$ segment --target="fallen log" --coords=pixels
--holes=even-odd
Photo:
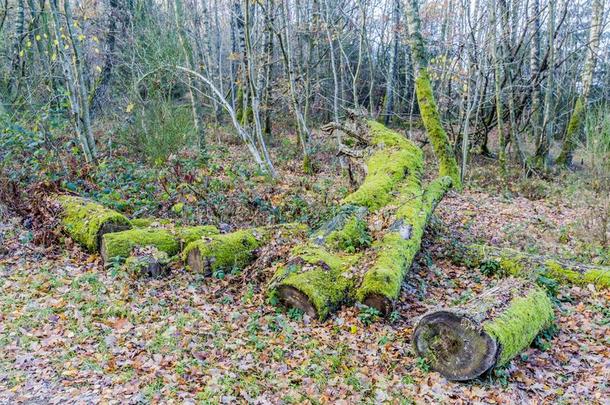
[[[509,278],[460,307],[432,311],[423,316],[414,331],[413,340],[416,352],[430,363],[432,369],[437,371],[450,380],[463,381],[476,378],[495,367],[504,365],[530,345],[536,336],[553,322],[554,315],[552,304],[545,291],[534,284],[522,279]]]
[[[130,275],[137,278],[142,277],[151,277],[156,278],[162,276],[167,269],[170,262],[170,258],[167,253],[161,251],[154,247],[149,246],[142,248],[136,248],[130,257],[128,257],[123,265],[123,269]]]
[[[465,250],[465,256],[463,260],[473,267],[497,266],[506,275],[529,278],[534,280],[540,275],[553,279],[560,283],[569,283],[579,285],[592,284],[601,289],[610,288],[610,267],[587,265],[577,262],[540,255],[527,254],[513,249],[495,247],[483,245],[470,245]]]
[[[356,141],[361,143],[367,140],[369,157],[366,162],[366,177],[358,189],[343,199],[339,215],[314,233],[307,245],[294,248],[290,257],[276,272],[269,286],[270,293],[283,305],[297,308],[313,317],[322,320],[344,303],[355,299],[386,313],[390,312],[393,302],[398,296],[402,282],[413,259],[420,247],[423,230],[431,213],[451,184],[450,178],[438,179],[425,188],[422,184],[423,168],[423,154],[417,146],[403,136],[374,121],[360,122],[357,118],[355,124],[346,125],[332,124],[327,127],[341,130],[348,136],[357,129],[358,133]],[[366,219],[367,215],[378,214],[382,211],[394,211],[395,221],[371,247],[357,241],[370,239]],[[371,266],[370,251],[375,258]]]
[[[402,283],[416,255],[420,249],[422,238],[426,225],[436,206],[451,186],[451,179],[447,177],[440,178],[434,181],[423,191],[421,185],[417,184],[419,180],[414,176],[401,189],[396,204],[399,207],[394,216],[395,220],[382,238],[372,246],[376,258],[371,267],[365,274],[361,284],[356,292],[356,299],[368,306],[376,309],[386,316],[393,310],[394,304],[400,293]]]
[[[226,272],[236,269],[242,269],[254,259],[256,249],[266,244],[273,238],[289,238],[306,232],[306,226],[298,224],[283,224],[237,231],[231,233],[206,236],[188,244],[182,254],[183,259],[192,271],[210,275],[219,270]]]
[[[184,246],[203,237],[218,234],[218,230],[213,226],[188,226],[184,227],[136,228],[125,231],[105,234],[102,239],[100,252],[103,260],[107,262],[113,259],[124,259],[130,256],[134,247],[142,247],[151,246],[171,256],[178,254]]]
[[[62,216],[61,225],[64,232],[68,235],[76,242],[84,247],[91,252],[97,252],[101,245],[101,241],[103,236],[108,233],[122,231],[132,228],[130,222],[124,215],[85,198],[67,195],[57,195],[52,198],[60,205],[62,212]]]

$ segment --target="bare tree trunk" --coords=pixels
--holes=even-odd
[[[588,47],[584,67],[582,79],[582,88],[581,93],[576,102],[567,127],[561,152],[557,159],[556,164],[563,166],[569,166],[572,162],[572,156],[577,144],[578,138],[582,129],[586,106],[588,101],[599,48],[600,38],[600,34],[602,26],[602,19],[604,12],[604,0],[593,0],[591,24]]]
[[[22,73],[23,56],[22,45],[25,29],[25,7],[24,0],[19,0],[16,6],[17,22],[16,20],[12,53],[11,72],[8,89],[9,91],[9,98],[12,103],[14,97],[18,94]]]
[[[333,114],[335,122],[339,122],[339,80],[336,63],[335,56],[334,40],[333,35],[330,27],[332,26],[331,19],[330,8],[328,2],[330,0],[325,0],[326,15],[325,28],[326,33],[329,46],[330,60],[331,68],[333,76],[334,91],[333,96]]]
[[[543,114],[541,140],[536,155],[543,159],[545,168],[548,168],[551,162],[549,158],[550,150],[553,140],[554,122],[551,116],[554,110],[554,92],[555,70],[555,46],[554,42],[555,38],[555,3],[550,1],[548,6],[549,12],[547,27],[547,41],[548,53],[547,57],[548,71],[544,99],[544,110]]]
[[[394,0],[394,4],[392,13],[393,27],[392,43],[390,49],[390,60],[388,68],[386,87],[385,97],[384,122],[386,126],[390,123],[394,110],[394,91],[397,68],[398,68],[398,55],[400,16],[400,0]]]
[[[97,86],[95,86],[91,100],[91,112],[92,116],[102,109],[103,103],[103,99],[106,95],[109,89],[109,84],[112,74],[114,64],[117,30],[117,21],[120,21],[121,15],[121,11],[119,7],[119,0],[109,0],[108,3],[110,9],[108,17],[108,33],[106,39],[105,60]]]
[[[290,23],[288,17],[286,4],[284,2],[287,0],[282,0],[280,13],[281,13],[284,36],[278,32],[278,38],[284,61],[287,72],[292,102],[297,121],[299,140],[303,155],[303,167],[306,173],[311,173],[312,169],[311,164],[309,146],[311,134],[304,117],[298,97],[292,59],[291,45],[290,44],[291,38]]]
[[[206,149],[205,131],[202,117],[203,117],[201,102],[199,98],[199,88],[194,84],[190,75],[187,76],[188,93],[193,119],[193,124],[197,138],[199,153],[203,155]],[[173,0],[175,24],[178,31],[178,36],[184,60],[188,68],[194,70],[194,60],[191,46],[188,38],[186,34],[183,12],[183,5],[182,0]]]
[[[541,139],[542,127],[542,113],[541,108],[542,104],[540,88],[540,81],[533,77],[540,71],[540,54],[541,50],[540,41],[540,7],[539,0],[531,0],[531,20],[533,21],[531,45],[530,46],[530,77],[532,82],[531,107],[531,123],[533,139],[537,142]]]
[[[65,36],[62,35],[63,26],[58,7],[58,0],[50,0],[54,29],[55,40],[57,45],[56,51],[59,56],[64,76],[64,81],[68,94],[73,124],[80,144],[87,162],[95,162],[95,154],[89,140],[87,134],[87,130],[84,126],[83,111],[82,113],[80,98],[82,94],[75,78],[75,68],[72,63],[73,57],[67,53],[68,46],[64,41]]]
[[[496,108],[497,122],[497,128],[499,144],[499,156],[500,169],[503,175],[506,176],[506,136],[504,130],[504,116],[502,95],[501,80],[502,70],[498,56],[497,23],[497,10],[494,0],[490,1],[490,6],[492,9],[491,27],[492,37],[491,43],[492,53],[492,57],[494,68],[495,110]]]

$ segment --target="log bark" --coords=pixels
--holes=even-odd
[[[153,247],[147,246],[147,247],[135,249],[134,253],[124,262],[123,269],[130,275],[137,278],[144,277],[150,277],[157,278],[162,276],[167,271],[170,260],[168,254]]]
[[[551,301],[544,291],[533,284],[521,279],[510,278],[502,281],[499,285],[483,293],[463,306],[455,308],[434,310],[423,316],[414,331],[413,343],[418,354],[429,361],[433,370],[437,371],[450,380],[463,381],[476,378],[495,367],[504,365],[530,345],[536,336],[553,322],[554,315]]]
[[[119,232],[110,233],[103,236],[100,251],[103,261],[107,262],[114,259],[122,260],[130,256],[135,247],[154,247],[160,251],[172,256],[180,253],[183,247],[204,237],[220,233],[214,226],[203,226],[173,227],[168,225],[164,227],[154,227],[136,228]]]
[[[333,126],[360,143],[367,139],[369,145],[363,153],[369,155],[366,162],[367,174],[359,188],[344,199],[338,215],[315,232],[306,245],[294,248],[290,258],[277,271],[269,286],[271,293],[285,306],[298,308],[311,316],[322,320],[345,303],[356,300],[376,308],[386,314],[390,312],[399,293],[402,282],[420,246],[424,227],[430,214],[452,183],[449,177],[438,178],[427,187],[422,185],[423,167],[423,154],[417,146],[401,135],[374,121],[367,122],[354,118],[356,122]],[[382,212],[391,217],[390,226],[380,229],[379,236],[373,242],[367,221],[370,215],[378,215]]]
[[[242,230],[225,234],[208,236],[190,243],[185,248],[182,255],[191,271],[211,275],[217,271],[230,271],[236,269],[242,269],[255,258],[255,250],[267,244],[271,239],[290,238],[306,232],[305,226],[296,224],[285,224]]]
[[[505,274],[510,276],[527,278],[535,280],[540,275],[553,279],[559,282],[580,285],[592,284],[601,289],[610,288],[610,267],[588,265],[572,261],[541,255],[534,255],[507,248],[500,248],[483,245],[469,245],[466,250],[463,260],[472,267],[480,267],[491,262]]]
[[[51,198],[58,203],[62,211],[62,218],[61,225],[64,232],[68,235],[76,242],[91,252],[97,252],[101,245],[101,241],[103,236],[108,233],[122,231],[132,228],[128,218],[119,213],[87,199],[79,197],[66,195],[57,195]]]

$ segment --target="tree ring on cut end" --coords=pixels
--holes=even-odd
[[[277,292],[279,296],[280,301],[285,307],[290,308],[297,308],[301,310],[306,314],[312,318],[318,318],[317,312],[314,306],[307,295],[302,292],[296,288],[286,285],[282,285],[277,288]]]
[[[414,333],[414,345],[418,354],[429,361],[432,369],[440,373],[449,380],[462,381],[473,379],[478,377],[493,367],[497,360],[499,348],[496,341],[466,316],[447,311],[439,311],[424,316],[419,323]]]

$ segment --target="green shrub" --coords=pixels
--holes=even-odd
[[[125,130],[119,134],[118,142],[126,146],[131,150],[143,155],[147,161],[157,164],[164,163],[170,155],[179,151],[185,147],[196,143],[191,108],[187,105],[179,105],[172,101],[156,100],[147,102],[136,110],[134,122]]]

